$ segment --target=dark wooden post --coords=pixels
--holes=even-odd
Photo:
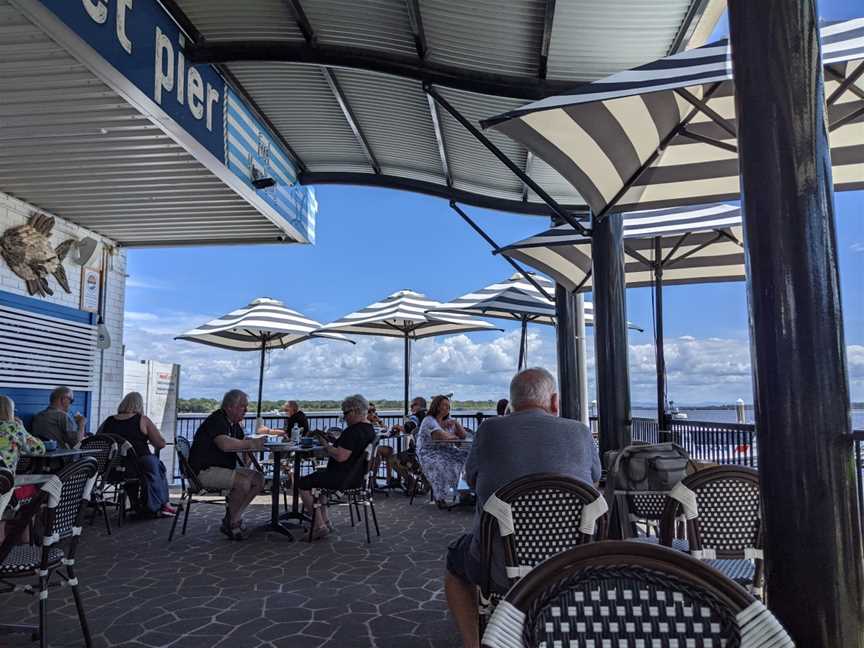
[[[555,294],[556,304],[556,318],[557,322],[556,337],[558,365],[559,401],[560,416],[564,417],[581,420],[583,409],[588,405],[581,402],[579,376],[577,361],[577,340],[575,304],[576,300],[573,294],[560,284],[556,284]]]
[[[601,458],[606,451],[619,449],[629,444],[631,439],[630,421],[631,417],[628,360],[628,336],[626,314],[626,293],[623,238],[623,220],[621,214],[615,213],[593,223],[591,246],[593,265],[593,288],[596,372],[599,426],[599,438]]]
[[[667,428],[666,419],[667,378],[666,373],[664,341],[663,314],[663,268],[662,241],[661,237],[654,237],[654,292],[655,348],[657,391],[657,412],[658,428],[661,432],[661,437]]]
[[[756,413],[765,526],[768,602],[798,646],[813,648],[864,648],[864,585],[860,521],[855,504],[854,467],[850,433],[850,405],[840,299],[833,211],[831,160],[825,122],[825,101],[815,0],[729,0],[729,10],[738,131]]]

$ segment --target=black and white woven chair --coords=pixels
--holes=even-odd
[[[493,555],[503,547],[503,556],[507,577],[512,585],[543,561],[552,556],[605,535],[607,501],[593,486],[572,478],[552,473],[538,473],[515,480],[495,492],[485,502],[480,524],[481,559],[483,566],[482,583],[478,590],[479,625],[482,630],[500,597],[491,590],[491,573]]]
[[[95,459],[87,457],[65,468],[42,485],[38,495],[22,508],[8,531],[5,541],[0,546],[0,592],[24,591],[39,597],[39,634],[40,648],[48,647],[48,625],[47,620],[49,587],[58,584],[69,586],[73,595],[86,646],[90,647],[92,643],[75,572],[75,555],[80,535],[84,504],[89,499],[97,474],[97,463]],[[15,544],[18,535],[36,516],[41,516],[43,533],[39,545]],[[15,580],[35,577],[37,585],[16,585]],[[59,576],[60,583],[50,582],[55,575]],[[16,631],[26,630],[19,626]]]
[[[538,566],[511,588],[496,609],[482,638],[482,645],[487,648],[645,647],[744,648],[794,648],[794,644],[778,621],[763,604],[744,589],[704,563],[681,552],[658,545],[625,541],[606,541],[580,546],[551,558]]]
[[[102,433],[115,441],[117,445],[117,454],[103,482],[103,495],[107,503],[117,507],[118,515],[117,521],[118,526],[122,526],[126,519],[127,505],[130,495],[136,501],[141,487],[141,481],[138,471],[137,462],[138,456],[130,442],[118,435]]]
[[[180,468],[182,492],[181,498],[177,506],[177,512],[173,520],[167,541],[172,542],[179,518],[183,515],[183,523],[181,534],[185,536],[192,504],[196,502],[211,504],[227,505],[227,500],[222,490],[208,489],[203,486],[198,478],[197,474],[189,462],[191,448],[189,440],[183,437],[176,437],[174,446]]]
[[[760,593],[762,588],[762,524],[759,477],[756,469],[740,466],[716,466],[699,471],[683,479],[669,494],[660,527],[660,542],[667,546],[673,546],[676,522],[682,514],[686,520],[688,550],[692,557],[703,560],[740,584],[752,588],[754,593]]]
[[[312,490],[313,500],[313,509],[309,532],[308,541],[312,542],[316,518],[319,514],[321,497],[336,498],[344,500],[348,507],[352,528],[354,525],[354,513],[356,512],[358,524],[360,519],[360,513],[362,509],[365,526],[367,544],[371,544],[371,539],[369,523],[369,513],[371,513],[377,536],[381,536],[374,505],[374,496],[376,473],[375,457],[377,452],[378,439],[368,445],[365,451],[365,457],[358,462],[360,466],[346,480],[345,484],[339,489],[316,489]]]
[[[115,466],[119,455],[118,443],[114,437],[106,434],[97,434],[86,438],[80,443],[80,448],[96,451],[89,455],[97,461],[97,476],[91,493],[90,504],[93,510],[91,518],[91,525],[95,523],[96,516],[101,512],[106,528],[107,534],[111,536],[111,526],[107,511],[108,505],[105,497],[106,479]]]

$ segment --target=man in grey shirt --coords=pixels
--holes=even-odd
[[[76,447],[83,437],[87,419],[77,412],[74,418],[69,414],[69,410],[74,400],[74,393],[69,387],[57,387],[52,391],[50,396],[49,407],[34,415],[31,424],[32,434],[44,441],[49,440],[56,441],[59,448],[71,448]]]
[[[532,368],[516,373],[510,384],[511,415],[487,419],[479,427],[465,467],[465,478],[478,497],[472,532],[461,537],[449,546],[445,587],[449,607],[456,620],[465,648],[479,648],[475,587],[480,583],[482,573],[479,548],[480,518],[486,500],[498,489],[519,478],[536,473],[558,473],[590,483],[598,482],[601,472],[601,464],[588,427],[581,422],[558,417],[558,396],[554,378],[546,369]],[[493,589],[502,593],[508,588],[503,562],[503,549],[498,538],[494,552],[491,577]]]

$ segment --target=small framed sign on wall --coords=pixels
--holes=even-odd
[[[87,312],[96,313],[99,311],[99,299],[101,275],[101,271],[97,269],[82,267],[80,302],[80,309]]]

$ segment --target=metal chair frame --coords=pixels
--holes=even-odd
[[[95,524],[96,517],[101,511],[104,521],[107,534],[112,535],[110,520],[107,512],[108,504],[105,498],[106,478],[117,466],[119,454],[119,448],[116,437],[108,434],[98,434],[85,438],[81,443],[81,449],[108,443],[108,448],[100,448],[100,452],[104,449],[107,454],[91,455],[97,460],[97,475],[91,495],[90,505],[93,510],[90,522],[91,526]]]
[[[512,587],[497,608],[482,638],[482,645],[487,648],[533,647],[540,645],[587,645],[589,639],[597,645],[617,645],[624,638],[629,643],[641,639],[647,645],[684,645],[686,641],[704,639],[699,645],[724,645],[728,648],[794,648],[794,644],[774,616],[745,589],[723,576],[706,564],[681,552],[658,545],[628,541],[604,541],[579,546],[544,561]]]
[[[179,518],[183,515],[183,522],[181,534],[185,536],[192,504],[196,502],[201,503],[222,505],[227,507],[227,498],[222,490],[205,488],[201,483],[196,473],[189,462],[189,454],[191,447],[189,440],[184,437],[176,437],[174,446],[180,468],[182,494],[177,507],[177,511],[172,523],[167,542],[172,542]],[[207,499],[195,498],[199,495],[215,495],[218,499]]]
[[[82,529],[84,503],[89,499],[97,474],[97,460],[91,457],[86,457],[63,469],[40,489],[39,493],[21,508],[0,548],[0,592],[24,591],[39,598],[39,630],[26,626],[4,626],[1,631],[13,633],[26,632],[37,634],[41,648],[48,648],[48,593],[50,587],[65,585],[71,588],[86,647],[91,648],[92,642],[75,571],[75,557]],[[40,516],[43,532],[39,546],[31,549],[38,554],[38,566],[6,574],[7,569],[15,566],[16,550],[28,555],[29,545],[16,545],[16,538],[32,521]],[[36,576],[38,590],[29,585],[17,587],[13,580]],[[54,574],[60,577],[60,583],[50,582]],[[65,542],[66,546],[62,549],[55,545]],[[31,565],[29,560],[21,566]]]

